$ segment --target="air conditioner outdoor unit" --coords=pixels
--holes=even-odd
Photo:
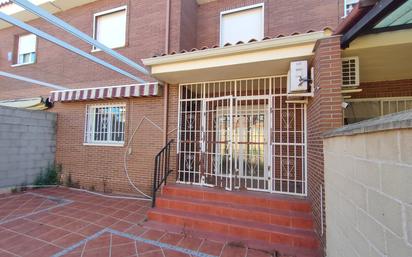
[[[342,58],[342,87],[355,87],[359,86],[360,82],[359,81],[359,58],[357,57],[348,57],[346,58]]]
[[[290,63],[290,69],[288,73],[288,93],[293,93],[306,92],[308,89],[308,66],[307,61],[296,61]]]

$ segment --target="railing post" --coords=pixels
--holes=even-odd
[[[154,174],[153,181],[152,207],[155,207],[156,197],[156,193],[163,183],[163,181],[166,186],[167,180],[167,178],[170,173],[169,171],[170,153],[171,143],[172,145],[173,140],[170,140],[162,150],[156,155],[155,160]]]
[[[156,156],[155,159],[154,178],[153,176],[153,187],[152,204],[153,209],[155,206],[157,186],[157,176],[158,170],[157,172],[158,166],[158,156]]]

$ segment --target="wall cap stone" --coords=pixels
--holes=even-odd
[[[397,129],[403,129],[412,128],[412,110],[408,110],[401,112],[387,115],[371,119],[348,125],[344,126],[340,128],[325,132],[323,135],[324,138],[327,138],[339,136],[347,136],[366,133]]]

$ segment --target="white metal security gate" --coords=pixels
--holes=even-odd
[[[230,190],[235,189],[242,189],[300,195],[306,195],[307,190],[306,161],[306,107],[303,103],[286,103],[286,76],[269,77],[186,84],[180,85],[179,94],[178,167],[177,182],[220,187]]]

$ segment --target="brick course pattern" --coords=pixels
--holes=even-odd
[[[73,182],[84,188],[107,192],[125,192],[130,193],[134,192],[129,184],[125,175],[123,161],[127,143],[140,121],[145,117],[162,128],[162,97],[149,97],[145,98],[104,101],[96,101],[69,103],[58,103],[53,109],[58,115],[57,130],[58,132],[56,162],[62,164],[64,176],[64,180],[67,180],[69,173]],[[107,104],[110,103],[126,103],[126,112],[125,145],[121,147],[114,146],[83,145],[84,140],[85,114],[87,104]],[[127,166],[131,180],[142,190],[147,194],[151,194],[151,190],[154,162],[154,157],[162,147],[162,131],[156,128],[147,121],[143,121],[141,126],[130,143],[131,154],[127,156]]]
[[[370,98],[391,97],[395,97],[412,96],[412,79],[404,79],[406,80],[384,81],[361,83],[360,87],[362,90],[362,92],[351,94],[352,98],[356,99],[359,98]]]
[[[322,135],[325,131],[342,126],[342,110],[341,105],[342,101],[341,90],[341,83],[342,79],[341,68],[341,60],[340,37],[333,37],[318,41],[315,51],[315,57],[313,63],[315,70],[314,87],[315,85],[315,96],[309,101],[307,113],[307,128],[308,148],[307,152],[308,196],[312,203],[312,207],[315,219],[315,226],[320,238],[321,242],[325,247],[326,237],[320,233],[325,230],[325,222],[322,229],[321,215],[325,220],[324,206],[324,191],[320,192],[320,188],[324,183],[324,177],[323,150]],[[321,193],[323,200],[323,210],[321,207]]]
[[[232,9],[261,2],[265,2],[265,36],[289,35],[296,32],[302,33],[312,30],[320,30],[326,27],[334,28],[339,23],[343,0],[306,1],[304,5],[298,0],[291,1],[233,0],[212,1],[206,4],[198,5],[195,0],[172,0],[170,14],[170,47],[169,52],[219,44],[219,19],[221,11]],[[37,60],[35,64],[16,67],[11,67],[12,62],[7,60],[7,52],[13,52],[17,36],[27,32],[15,27],[10,27],[0,31],[0,70],[72,88],[107,86],[134,83],[132,80],[91,62],[51,43],[42,39],[38,39],[37,52]],[[91,36],[93,32],[93,14],[99,12],[125,5],[128,7],[126,46],[116,49],[120,53],[137,62],[144,58],[165,52],[166,12],[167,1],[161,0],[145,0],[139,1],[121,0],[98,1],[71,9],[55,15]],[[40,96],[47,96],[50,89],[17,81],[12,79],[0,78],[0,100]],[[36,19],[28,23],[57,37],[87,52],[91,52],[91,46],[69,34],[64,32],[40,19]],[[93,52],[92,54],[121,68],[149,80],[134,70],[102,52]]]

